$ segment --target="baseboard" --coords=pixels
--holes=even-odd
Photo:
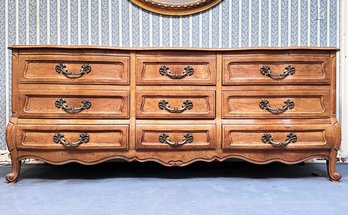
[[[7,164],[11,163],[11,161],[9,157],[9,151],[5,150],[0,150],[0,164]]]
[[[0,165],[6,165],[11,164],[11,160],[9,156],[9,151],[5,150],[0,150]],[[26,158],[25,163],[30,164],[40,164],[40,163],[42,164],[43,162],[38,160],[32,159],[27,159]]]

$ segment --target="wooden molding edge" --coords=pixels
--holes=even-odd
[[[257,160],[250,158],[246,156],[238,155],[230,155],[222,157],[214,156],[210,158],[196,158],[185,161],[179,160],[162,161],[162,160],[155,158],[140,158],[136,156],[129,157],[119,156],[111,156],[104,158],[92,161],[83,161],[78,159],[74,159],[64,160],[57,162],[58,161],[53,162],[39,156],[27,156],[19,157],[18,160],[26,160],[26,163],[41,163],[43,162],[55,165],[62,165],[75,162],[85,165],[93,165],[116,159],[118,159],[130,162],[136,161],[141,162],[146,162],[150,161],[158,163],[164,166],[170,167],[177,166],[183,167],[199,161],[205,162],[209,162],[218,161],[222,162],[228,159],[237,159],[245,161],[256,164],[267,164],[273,162],[280,162],[286,164],[295,164],[304,162],[308,161],[314,163],[312,159],[320,158],[323,159],[329,159],[329,157],[323,154],[314,154],[316,155],[305,156],[300,159],[292,160],[287,160],[280,158],[276,158],[261,160]]]

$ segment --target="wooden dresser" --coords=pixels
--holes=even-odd
[[[342,177],[335,169],[337,152],[341,142],[340,127],[335,116],[336,106],[336,48],[307,48],[303,47],[283,48],[229,49],[184,49],[180,48],[162,49],[155,48],[133,49],[108,47],[76,46],[11,46],[12,52],[12,116],[7,129],[7,143],[12,161],[12,172],[6,176],[7,181],[14,182],[19,178],[21,160],[28,158],[38,159],[51,164],[64,164],[70,162],[78,162],[84,164],[95,164],[111,159],[122,159],[128,161],[154,161],[167,166],[184,166],[197,161],[222,161],[229,158],[236,158],[259,164],[263,164],[275,161],[292,164],[315,158],[324,158],[327,162],[329,179],[337,181]]]

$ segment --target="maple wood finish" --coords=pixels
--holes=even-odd
[[[149,91],[136,91],[136,100],[137,104],[136,115],[137,118],[184,118],[190,119],[197,118],[215,118],[215,91],[171,91],[167,92]]]
[[[106,118],[129,118],[129,91],[118,91],[110,90],[106,91],[88,90],[81,91],[81,90],[27,90],[20,90],[18,99],[20,107],[18,111],[21,116],[27,118]],[[80,104],[87,100],[89,104]],[[72,107],[76,110],[71,110]]]
[[[277,161],[289,164],[299,163],[312,158],[324,158],[327,162],[329,179],[337,181],[342,177],[335,169],[337,152],[341,140],[340,127],[336,118],[336,48],[306,48],[300,47],[286,48],[212,49],[191,49],[177,48],[173,49],[149,48],[136,49],[104,47],[74,46],[12,46],[12,116],[7,128],[7,143],[12,161],[12,171],[5,178],[10,182],[15,182],[19,177],[21,161],[27,158],[33,158],[57,165],[72,162],[78,162],[84,164],[94,164],[113,159],[121,159],[129,161],[155,161],[167,166],[184,166],[196,161],[222,161],[229,158],[237,158],[260,164]]]
[[[199,127],[194,125],[164,125],[160,126],[148,125],[138,125],[136,129],[136,149],[141,149],[154,151],[159,150],[181,151],[182,150],[216,149],[216,136],[215,125],[200,125]],[[192,135],[192,142],[189,142],[188,137],[184,138],[186,134]],[[159,141],[160,134],[167,134],[162,136],[166,137],[163,141]]]
[[[125,55],[112,53],[105,53],[87,54],[84,56],[76,55],[67,55],[64,53],[57,53],[50,55],[39,54],[37,55],[23,55],[19,56],[19,83],[46,83],[69,84],[106,84],[129,85],[129,55]],[[93,71],[81,76],[67,75],[72,78],[68,78],[56,69],[57,64],[62,64],[66,69],[68,73],[80,73],[81,66],[85,64],[89,65]],[[53,71],[49,73],[46,71]]]
[[[136,70],[137,84],[140,85],[215,85],[216,83],[216,55],[207,55],[207,53],[201,52],[203,53],[197,52],[188,54],[187,52],[161,51],[163,52],[151,53],[153,52],[145,53],[139,52],[136,57]],[[191,73],[189,73],[187,67],[192,67]],[[163,71],[161,74],[160,71],[162,66]],[[174,79],[173,74],[177,75]]]
[[[265,91],[222,91],[223,99],[223,118],[301,118],[328,118],[330,114],[329,111],[329,91],[313,91],[309,90],[305,91]],[[292,104],[284,104],[289,101]]]
[[[42,150],[65,150],[66,148],[62,142],[58,142],[52,141],[54,136],[59,133],[65,136],[65,142],[77,142],[81,137],[79,136],[83,133],[88,134],[88,142],[79,145],[78,148],[82,150],[97,150],[101,149],[110,150],[128,150],[128,134],[129,132],[128,125],[79,125],[77,130],[76,126],[70,125],[18,125],[16,132],[16,147],[19,149],[37,149],[38,147]],[[74,146],[70,149],[74,150]]]
[[[264,51],[261,56],[258,52],[252,52],[244,54],[238,54],[238,53],[231,55],[225,54],[223,57],[224,71],[223,78],[223,85],[237,85],[244,84],[248,85],[253,84],[311,84],[330,84],[332,69],[331,60],[327,53],[319,52],[321,51],[304,52],[300,55],[289,57],[290,52],[287,50],[283,50],[276,52]],[[295,74],[290,74],[285,78],[278,81],[260,73],[260,68],[263,66],[268,66],[273,74],[282,74],[285,68],[291,65],[295,67]]]

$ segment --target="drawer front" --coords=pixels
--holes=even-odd
[[[216,56],[214,55],[211,56],[207,55],[189,55],[185,54],[188,56],[177,55],[177,54],[173,56],[172,54],[165,56],[138,55],[136,59],[136,75],[138,85],[215,85],[216,81]]]
[[[18,149],[57,150],[110,150],[128,150],[128,134],[129,130],[128,125],[18,125],[16,128],[16,141]]]
[[[329,56],[316,57],[308,56],[297,56],[295,55],[290,57],[284,54],[284,56],[276,55],[248,55],[239,55],[223,56],[223,84],[226,85],[253,84],[297,84],[301,83],[306,84],[330,84],[330,78],[332,65]]]
[[[187,150],[207,150],[216,148],[216,136],[215,125],[163,125],[159,126],[151,125],[136,125],[136,150],[170,150],[174,151]]]
[[[49,83],[72,84],[106,84],[129,85],[129,56],[107,55],[87,55],[85,56],[81,55],[77,56],[69,55],[21,55],[19,59],[20,83]]]
[[[61,90],[47,91],[41,90],[43,91],[20,91],[19,116],[26,118],[129,118],[129,91],[93,91],[71,90],[67,91]]]
[[[304,118],[302,117],[311,118],[322,118],[329,117],[329,92],[323,91],[223,91],[223,118]]]
[[[136,96],[136,101],[137,105],[136,116],[138,118],[215,118],[215,91],[185,91],[167,92],[145,91],[137,91]]]
[[[332,128],[328,125],[320,125],[316,124],[314,125],[274,125],[270,126],[262,125],[223,125],[223,149],[229,150],[230,149],[240,149],[251,150],[255,149],[276,150],[281,150],[300,149],[304,150],[315,149],[329,149],[332,135]]]

